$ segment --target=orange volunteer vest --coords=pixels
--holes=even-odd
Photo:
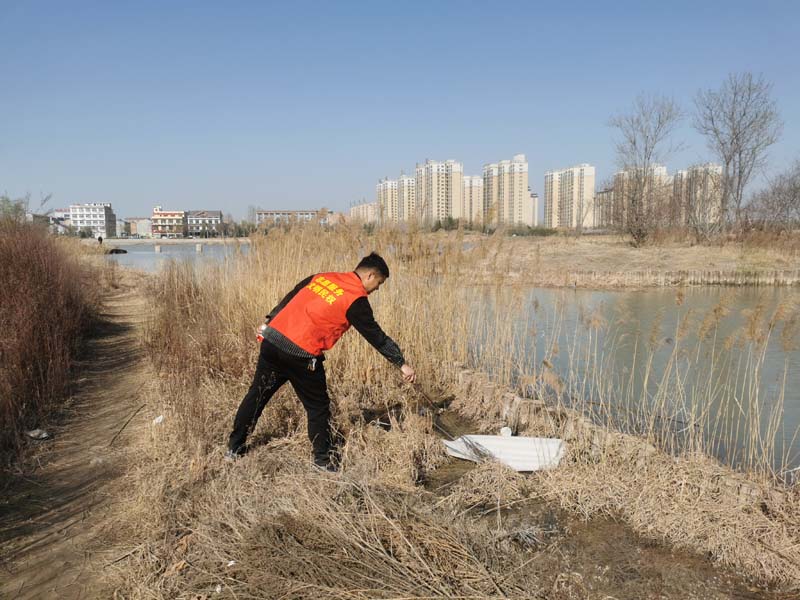
[[[269,322],[269,326],[278,331],[298,346],[313,355],[317,356],[334,345],[349,328],[350,324],[346,317],[347,311],[354,301],[362,297],[366,297],[367,293],[358,275],[353,272],[343,273],[332,272],[315,275],[307,286],[300,290],[274,318]]]

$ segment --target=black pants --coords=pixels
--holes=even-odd
[[[330,412],[330,401],[327,391],[326,379],[322,361],[318,359],[313,363],[309,360],[293,357],[283,352],[266,340],[262,342],[254,379],[237,412],[228,447],[235,452],[241,452],[244,448],[247,436],[251,433],[269,400],[286,381],[290,382],[303,405],[307,414],[308,436],[313,446],[315,459],[320,460],[327,460],[331,451]]]

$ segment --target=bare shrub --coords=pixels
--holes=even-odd
[[[69,369],[82,337],[101,301],[95,272],[79,255],[80,251],[68,241],[51,238],[44,229],[7,217],[0,220],[0,315],[0,450],[0,454],[12,451],[7,457],[12,457],[20,442],[21,430],[37,426],[62,399],[69,383]]]
[[[785,236],[797,229],[800,224],[800,159],[785,172],[780,174],[771,181],[766,188],[756,194],[748,205],[746,211],[746,216],[752,226],[762,231],[772,231],[777,232]]]

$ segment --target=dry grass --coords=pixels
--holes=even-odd
[[[39,426],[63,399],[69,383],[69,368],[88,325],[99,307],[102,282],[100,269],[91,267],[84,259],[83,252],[75,240],[60,240],[48,235],[45,229],[4,218],[0,221],[0,310],[0,440],[0,455],[12,460],[20,446],[22,430]]]
[[[761,274],[776,272],[798,272],[800,268],[800,237],[783,240],[750,238],[746,241],[721,245],[691,245],[682,240],[668,240],[640,248],[632,248],[626,239],[618,236],[589,235],[580,237],[558,236],[544,238],[512,238],[498,244],[497,252],[515,257],[508,272],[513,279],[529,284],[552,287],[614,288],[677,285],[682,281],[698,284],[715,283],[715,277],[722,275],[733,280],[737,275],[745,281],[756,280]],[[495,256],[491,252],[482,263],[490,270]],[[480,245],[481,236],[471,233],[466,239]]]
[[[336,598],[467,598],[538,597],[536,582],[525,580],[523,552],[513,552],[484,525],[448,515],[422,500],[414,485],[420,472],[441,462],[442,449],[426,419],[410,416],[388,432],[362,422],[352,427],[344,453],[343,476],[314,471],[308,459],[310,449],[302,428],[254,448],[246,458],[232,466],[223,462],[218,448],[206,452],[203,440],[180,444],[187,431],[175,413],[167,413],[163,424],[151,427],[137,452],[139,458],[132,474],[138,493],[126,505],[123,536],[142,541],[124,559],[117,574],[121,597],[149,598],[209,597],[219,585],[227,597]],[[195,402],[233,404],[237,390],[208,385],[194,395]]]
[[[755,579],[796,586],[800,585],[800,549],[797,542],[800,537],[800,489],[778,491],[767,484],[736,475],[715,461],[703,455],[692,455],[676,458],[634,442],[623,436],[616,436],[606,445],[599,461],[577,456],[574,450],[568,467],[536,474],[539,492],[545,497],[558,501],[563,507],[579,512],[587,519],[600,515],[621,518],[644,536],[664,542],[672,547],[705,553],[715,561]]]
[[[504,507],[540,494],[585,517],[603,513],[623,518],[644,535],[714,557],[758,580],[798,587],[800,580],[794,565],[800,508],[791,493],[773,502],[768,460],[746,465],[751,474],[742,481],[766,491],[741,504],[739,494],[712,490],[734,472],[703,455],[711,450],[699,434],[680,447],[673,443],[665,414],[690,415],[701,430],[715,423],[703,402],[716,396],[699,394],[672,404],[687,362],[680,360],[658,386],[660,396],[643,401],[613,375],[614,338],[602,346],[596,333],[559,350],[562,309],[525,321],[524,291],[507,285],[507,274],[517,268],[517,240],[494,235],[475,245],[462,233],[428,235],[387,231],[371,238],[355,228],[332,232],[305,226],[254,240],[249,254],[214,268],[176,265],[165,270],[149,291],[154,304],[145,342],[161,374],[162,388],[150,404],[166,421],[150,428],[139,449],[120,529],[137,542],[117,565],[121,597],[186,598],[213,594],[218,585],[229,597],[342,598],[383,598],[586,597],[584,585],[565,576],[546,589],[524,566],[530,557],[503,532],[473,515],[475,508]],[[310,273],[347,268],[373,248],[386,257],[393,272],[388,284],[370,299],[380,323],[398,341],[433,396],[457,382],[457,364],[471,364],[493,374],[494,383],[453,403],[484,429],[500,423],[500,398],[509,385],[552,404],[545,418],[517,423],[523,432],[566,436],[563,414],[568,408],[589,415],[603,425],[572,436],[566,467],[531,478],[511,473],[497,465],[483,465],[456,484],[445,498],[431,498],[418,485],[444,458],[429,418],[417,416],[416,407],[425,400],[397,380],[395,371],[356,335],[345,336],[326,362],[336,427],[346,437],[342,474],[330,475],[311,470],[302,408],[287,388],[274,397],[262,417],[250,454],[231,468],[220,460],[233,414],[248,385],[256,357],[255,326],[288,289]],[[751,387],[763,361],[761,325],[769,316],[760,315],[739,371]],[[548,344],[544,355],[519,353],[527,338],[543,331]],[[642,435],[652,443],[642,457],[640,446],[611,441],[633,439],[613,432],[621,429]],[[568,372],[557,373],[550,360],[560,351],[574,357]],[[587,314],[579,325],[597,333],[606,325],[599,315]],[[761,437],[753,448],[765,450],[771,440]],[[716,326],[712,316],[707,328],[711,337]],[[734,434],[720,429],[717,440]]]

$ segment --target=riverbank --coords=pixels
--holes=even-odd
[[[506,284],[515,283],[549,288],[616,289],[641,289],[658,287],[719,286],[800,286],[800,245],[789,239],[776,244],[731,243],[719,246],[691,245],[687,242],[665,242],[636,249],[620,236],[602,235],[531,237],[509,237],[501,234],[489,236],[470,231],[462,232],[409,233],[401,230],[379,230],[367,236],[357,228],[341,228],[345,235],[356,235],[361,245],[392,245],[397,238],[412,238],[428,249],[418,248],[423,253],[441,252],[442,246],[461,246],[465,256],[464,267],[474,283],[493,283],[500,279]],[[257,234],[250,238],[172,239],[110,239],[103,243],[105,247],[122,249],[163,247],[194,248],[199,244],[203,246],[235,246],[256,243],[264,237]],[[83,244],[96,245],[95,240],[84,240]]]
[[[175,238],[171,239],[149,238],[111,238],[104,240],[103,245],[105,246],[125,248],[129,246],[184,245],[204,244],[213,245],[238,244],[248,244],[251,238]],[[84,245],[99,246],[96,239],[88,238],[81,241]]]
[[[528,337],[531,327],[519,323],[520,298],[506,286],[472,303],[474,288],[463,283],[476,266],[458,239],[442,237],[435,253],[429,235],[369,238],[309,230],[265,237],[245,256],[219,267],[169,264],[146,294],[152,303],[145,344],[159,371],[159,393],[151,410],[165,419],[142,433],[123,516],[125,534],[133,541],[116,567],[119,587],[125,595],[164,598],[219,593],[235,596],[306,598],[448,597],[639,598],[655,595],[668,598],[789,597],[800,587],[796,569],[799,513],[797,485],[772,498],[780,486],[763,461],[739,474],[710,458],[703,435],[682,436],[687,445],[662,448],[664,426],[681,408],[681,430],[701,431],[719,421],[711,403],[727,385],[684,406],[672,405],[679,392],[671,376],[662,380],[655,405],[638,396],[631,397],[632,425],[644,424],[642,436],[623,435],[607,422],[563,418],[558,401],[614,378],[599,370],[574,386],[567,374],[552,370],[552,347],[519,382],[529,393],[516,401],[511,376],[517,336]],[[257,351],[253,328],[282,294],[309,273],[355,264],[365,242],[390,257],[392,279],[370,301],[383,328],[399,342],[424,385],[426,396],[400,384],[390,366],[355,334],[346,335],[325,360],[336,426],[346,440],[340,474],[319,473],[310,466],[304,413],[288,385],[266,407],[246,458],[230,466],[221,460],[231,418],[250,381]],[[453,469],[429,416],[418,415],[428,396],[467,420],[469,428],[495,433],[503,418],[522,435],[562,436],[570,444],[566,460],[553,472],[523,476],[487,464],[449,479]],[[472,361],[494,378],[465,386],[465,376],[453,365]],[[758,395],[736,395],[741,410],[764,409]],[[530,398],[537,409],[523,414],[520,406]],[[487,331],[476,356],[474,334]],[[700,327],[713,337],[717,326],[711,320]],[[616,542],[614,549],[592,537],[595,533]],[[752,382],[755,367],[745,364],[741,368]],[[603,400],[613,402],[614,390],[609,386]],[[753,438],[765,451],[769,439]],[[751,334],[758,339],[759,317]]]
[[[732,243],[721,246],[691,245],[685,242],[666,242],[640,248],[633,248],[626,239],[614,235],[554,236],[545,238],[523,237],[496,240],[495,247],[489,249],[486,236],[468,233],[465,237],[470,253],[476,255],[482,268],[489,271],[503,269],[511,280],[546,287],[577,287],[591,289],[604,289],[716,285],[795,286],[800,284],[800,244],[759,245]]]

